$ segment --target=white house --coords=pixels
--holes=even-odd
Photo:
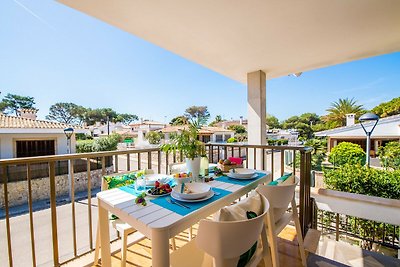
[[[115,123],[111,122],[104,124],[98,122],[94,125],[88,127],[93,137],[107,136],[108,135],[113,133],[117,133],[123,135],[127,135],[132,136],[134,135],[132,131],[131,132],[131,127],[120,122]]]
[[[365,151],[366,147],[366,134],[362,128],[361,124],[354,124],[354,119],[347,117],[347,126],[319,132],[315,133],[315,136],[328,138],[328,151],[329,151],[338,144],[344,141],[359,144]],[[373,132],[371,138],[371,156],[374,156],[377,151],[379,146],[385,145],[387,142],[394,141],[400,141],[400,115],[392,116],[380,119]],[[373,123],[367,123],[369,124],[364,124],[368,130],[371,128]]]
[[[225,142],[230,138],[234,136],[234,131],[226,129],[219,127],[203,126],[199,131],[198,136],[199,134],[199,140],[205,143],[210,142]],[[182,130],[188,127],[184,125],[179,125],[181,126],[169,126],[167,127],[162,129],[161,132],[164,133],[166,142],[168,140],[171,133],[177,133]]]
[[[67,145],[67,139],[64,133],[64,129],[68,127],[74,128],[74,133],[84,133],[88,131],[81,127],[77,127],[66,124],[36,119],[36,110],[21,110],[19,117],[0,114],[0,159],[49,155],[65,154],[68,152]],[[75,152],[75,136],[73,135],[71,139],[72,154]]]

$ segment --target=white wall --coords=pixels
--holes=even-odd
[[[42,140],[45,139],[54,139],[56,142],[56,154],[67,154],[67,141],[66,137],[64,133],[60,133],[38,134],[31,134],[17,133],[13,134],[0,134],[0,159],[14,158],[16,153],[15,148],[15,140],[32,139]],[[72,153],[75,153],[75,139],[74,135],[71,139],[72,141]]]

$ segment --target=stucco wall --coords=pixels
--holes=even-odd
[[[8,188],[8,193],[9,205],[10,207],[28,203],[28,185],[27,181],[16,182],[8,183],[7,190]],[[50,198],[50,181],[49,176],[45,178],[35,179],[32,180],[32,195],[33,201],[45,200]],[[69,195],[68,175],[61,175],[56,177],[56,197],[65,196]],[[83,172],[74,174],[75,182],[75,192],[87,191],[87,187],[88,181],[86,172]],[[92,189],[96,188],[100,188],[101,184],[101,169],[91,171],[91,185]],[[0,186],[0,208],[4,208],[4,186],[2,183]],[[113,170],[113,166],[106,168],[107,173],[111,173]]]
[[[64,133],[47,133],[49,134],[41,133],[18,133],[6,134],[2,133],[0,136],[0,158],[3,159],[14,158],[16,153],[15,142],[17,140],[35,140],[33,139],[42,140],[46,140],[54,139],[56,143],[56,154],[67,154],[67,141],[66,137]],[[71,139],[72,141],[71,148],[72,146],[72,153],[75,153],[75,139],[74,135]]]

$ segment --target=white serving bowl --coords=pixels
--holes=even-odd
[[[238,178],[249,178],[253,176],[256,172],[256,171],[252,169],[240,168],[236,168],[234,173],[232,169],[229,172],[229,177]]]
[[[167,183],[171,179],[173,178],[169,175],[161,174],[147,174],[146,176],[145,174],[146,186],[154,186],[155,182],[158,181],[161,183]]]
[[[195,182],[193,183],[188,183],[184,185],[192,192],[188,194],[186,193],[181,193],[181,185],[176,185],[173,189],[174,194],[183,199],[200,199],[206,197],[209,192],[211,188],[208,184]]]

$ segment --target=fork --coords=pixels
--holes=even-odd
[[[170,198],[168,198],[165,200],[171,204],[174,204],[185,208],[189,209],[191,208],[181,203],[175,201]]]

